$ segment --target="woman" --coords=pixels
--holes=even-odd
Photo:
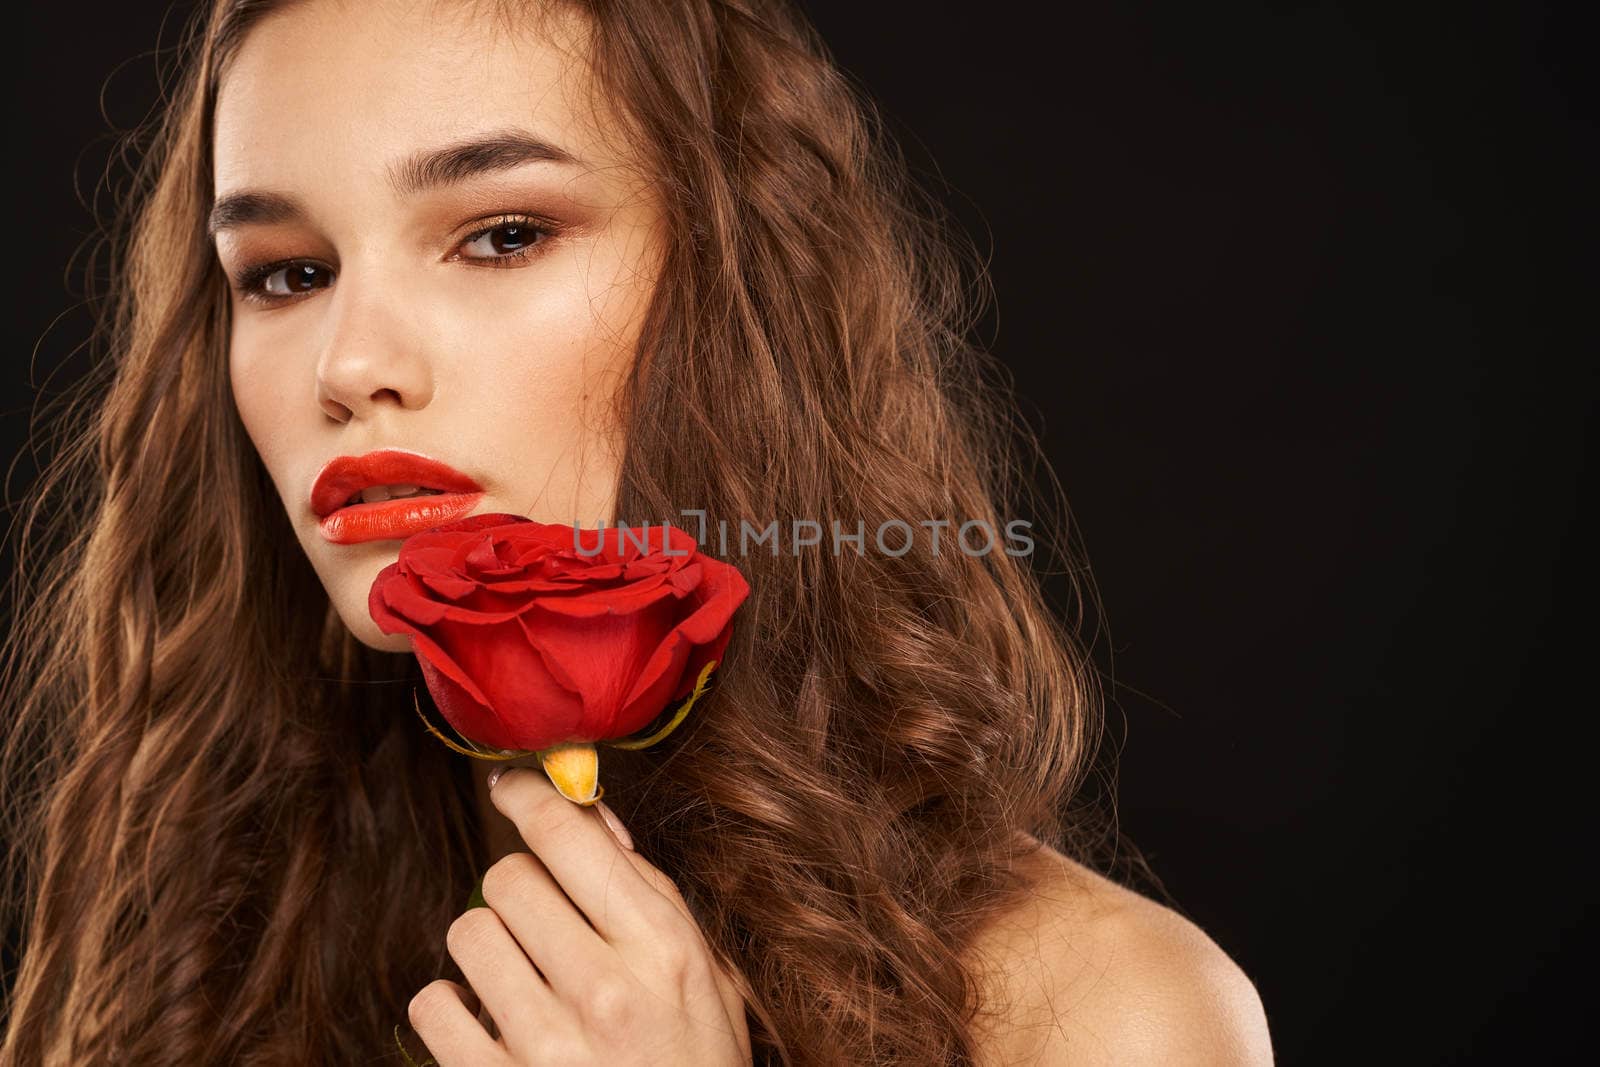
[[[1097,736],[1093,682],[1081,652],[1050,612],[1023,555],[936,548],[938,522],[1007,525],[1021,500],[1007,406],[979,385],[984,356],[968,348],[965,263],[918,209],[901,166],[804,21],[778,0],[594,0],[584,3],[216,0],[194,26],[132,198],[105,335],[112,357],[83,422],[36,494],[21,546],[20,616],[7,657],[7,804],[26,909],[2,1063],[345,1064],[400,1056],[392,1032],[407,1019],[439,1064],[1265,1062],[1271,1057],[1259,1001],[1238,968],[1188,922],[1081,866],[1098,840],[1076,804]],[[419,680],[407,641],[377,631],[366,594],[398,540],[332,534],[308,492],[329,460],[388,448],[427,455],[482,487],[477,507],[555,522],[659,521],[702,510],[707,524],[809,520],[867,540],[728,555],[752,585],[715,688],[667,744],[605,759],[606,794],[634,846],[523,767],[495,782],[424,734],[409,705]],[[876,550],[871,531],[896,518],[921,532],[907,552]],[[479,874],[489,908],[464,908]]]

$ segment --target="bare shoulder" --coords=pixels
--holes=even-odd
[[[1046,847],[1031,862],[1036,889],[1025,905],[995,921],[981,933],[972,953],[982,975],[982,1003],[977,1025],[979,1067],[1059,1067],[1109,1063],[1271,1064],[1272,1053],[1263,1006],[1249,978],[1201,929],[1174,912],[1095,873]]]

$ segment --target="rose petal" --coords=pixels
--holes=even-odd
[[[640,672],[631,691],[617,715],[616,728],[619,736],[634,732],[648,723],[666,707],[679,683],[693,647],[683,636],[681,629],[675,629],[658,647]]]
[[[427,632],[415,630],[410,633],[413,650],[419,660],[423,661],[463,690],[473,703],[487,708],[492,706],[490,699],[445,649]]]
[[[424,679],[434,703],[451,727],[464,738],[489,746],[508,749],[521,747],[514,734],[507,729],[493,710],[483,705],[424,656],[417,656]]]
[[[480,584],[468,580],[447,575],[431,575],[426,573],[419,575],[420,580],[430,589],[452,600],[460,600],[480,588]]]
[[[725,563],[715,573],[722,585],[708,591],[697,591],[694,595],[702,598],[693,613],[678,623],[642,669],[639,677],[625,704],[622,718],[643,725],[669,702],[690,692],[701,668],[712,659],[719,659],[731,635],[731,618],[749,590],[738,571]],[[714,572],[707,566],[703,571]]]
[[[749,591],[737,568],[698,553],[698,542],[687,532],[671,525],[580,530],[502,513],[473,517],[416,534],[402,543],[400,559],[375,580],[368,607],[384,632],[409,632],[442,713],[466,738],[499,747],[540,749],[562,741],[599,741],[635,732],[692,689],[704,664],[721,657],[731,635],[730,617]]]
[[[627,615],[599,614],[588,616],[557,615],[547,611],[543,604],[533,604],[523,620],[547,660],[563,673],[583,699],[585,715],[584,728],[596,741],[622,735],[616,724],[625,699],[647,660],[671,628],[676,609],[673,601],[661,601],[643,611]]]
[[[519,620],[514,619],[494,627],[465,625],[446,620],[436,629],[440,642],[448,647],[459,670],[480,682],[486,705],[494,710],[497,722],[495,731],[500,747],[545,748],[582,730],[584,705],[580,694],[563,685],[551,674],[538,650],[531,646]],[[467,733],[474,740],[488,740]]]
[[[595,592],[585,596],[555,597],[539,599],[539,606],[553,613],[579,618],[586,618],[604,614],[617,615],[631,615],[645,610],[658,601],[668,598],[679,599],[683,594],[664,584],[649,586],[642,584],[638,587],[623,587]]]
[[[518,609],[510,606],[500,611],[481,611],[467,605],[444,602],[428,597],[425,587],[419,588],[409,580],[385,582],[384,595],[386,604],[392,612],[406,618],[417,626],[431,627],[448,618],[458,622],[476,622],[490,624],[507,620],[518,614]]]

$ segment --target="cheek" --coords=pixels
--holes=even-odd
[[[525,313],[520,329],[476,350],[468,372],[471,392],[476,398],[477,414],[488,417],[498,412],[501,420],[518,413],[526,417],[526,432],[547,437],[559,430],[563,436],[571,436],[581,426],[595,432],[606,426],[608,404],[633,358],[631,348],[624,348],[581,307],[547,308],[545,315],[532,310]]]
[[[564,301],[546,293],[519,309],[513,318],[501,317],[492,339],[472,348],[472,357],[452,378],[460,403],[453,404],[449,421],[491,454],[480,456],[487,467],[503,473],[505,487],[514,493],[514,509],[544,521],[593,520],[606,512],[620,457],[611,407],[619,374],[628,357],[602,329],[581,301]]]
[[[542,472],[522,488],[541,493],[540,504],[564,522],[573,506],[585,519],[605,507],[600,497],[614,480],[621,442],[617,437],[615,402],[633,362],[650,289],[638,280],[644,272],[603,243],[558,262],[526,268],[531,284],[515,286],[515,297],[491,303],[473,299],[468,310],[454,309],[451,378],[464,424],[496,428],[491,435],[504,469]]]
[[[269,364],[261,345],[236,330],[230,340],[228,363],[231,394],[242,425],[273,480],[282,488],[280,479],[284,458],[277,453],[284,442],[289,440],[290,403],[287,376],[274,370]]]

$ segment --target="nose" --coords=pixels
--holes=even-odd
[[[336,287],[337,315],[330,338],[318,362],[315,390],[318,404],[333,420],[341,423],[374,417],[386,404],[407,410],[427,406],[433,394],[433,373],[422,351],[424,339],[417,330],[408,329],[404,314],[391,303],[346,284]]]

